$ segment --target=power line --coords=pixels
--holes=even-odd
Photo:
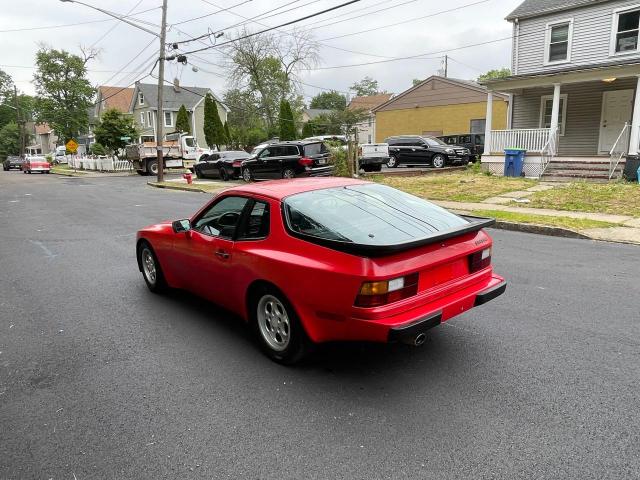
[[[120,21],[116,21],[107,31],[92,44],[89,48],[91,49],[102,40],[107,36],[121,23]],[[128,11],[126,15],[130,15],[132,11],[136,9],[144,0],[138,0],[138,1],[134,7],[133,7]]]
[[[386,24],[381,26],[359,31],[327,38],[322,39],[319,41],[324,41],[337,39],[360,34],[369,32],[400,25],[444,14],[481,4],[489,2],[491,0],[479,0],[479,1],[445,10],[437,12],[427,15],[419,17],[415,17],[410,19],[390,24]]]
[[[253,0],[244,0],[244,1],[226,8],[216,7],[220,10],[203,15],[189,19],[177,22],[172,24],[172,26],[179,25],[193,21],[208,17],[221,12],[228,11],[232,9],[247,3],[251,2]],[[204,2],[207,3],[209,2]]]
[[[303,17],[286,22],[277,26],[268,28],[264,30],[244,35],[235,39],[227,41],[215,46],[207,47],[186,52],[183,54],[188,54],[195,53],[206,50],[216,47],[220,47],[247,38],[257,35],[289,25],[329,12],[360,1],[361,0],[351,0],[344,3]]]
[[[112,19],[100,19],[102,20],[97,20],[65,24],[49,26],[34,27],[14,29],[0,30],[0,33],[18,32],[25,31],[29,31],[49,29],[53,29],[69,27],[88,24],[108,22]],[[150,11],[158,9],[160,7],[156,7],[148,9],[129,15],[121,15],[122,18],[130,18]],[[143,23],[147,23],[138,19],[134,19]]]

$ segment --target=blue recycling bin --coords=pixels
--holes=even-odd
[[[523,166],[526,153],[525,149],[514,148],[504,149],[505,154],[504,171],[504,176],[511,177],[519,177],[523,176]]]

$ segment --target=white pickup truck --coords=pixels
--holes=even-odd
[[[387,163],[389,159],[389,147],[387,143],[378,143],[374,144],[362,144],[359,148],[359,167],[366,172],[378,172],[382,170],[382,165]]]
[[[184,168],[192,170],[195,162],[199,160],[205,155],[209,155],[215,151],[199,147],[194,137],[190,135],[180,134],[166,134],[166,139],[163,143],[164,168],[170,169],[175,168]],[[157,159],[157,151],[155,142],[145,142],[145,143],[126,146],[126,151],[127,159],[132,161],[134,167],[140,175],[157,175],[158,170]]]

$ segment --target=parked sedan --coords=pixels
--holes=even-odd
[[[21,169],[24,161],[22,157],[18,156],[8,156],[3,163],[3,170],[7,171],[12,169],[13,168]]]
[[[221,152],[215,152],[206,156],[194,165],[195,174],[199,178],[209,177],[220,178],[225,181],[240,177],[242,161],[248,159],[251,155],[244,151],[225,151]]]
[[[275,361],[289,364],[299,360],[316,343],[345,340],[384,342],[401,341],[417,346],[424,343],[427,330],[502,294],[506,288],[505,280],[493,272],[491,262],[492,240],[483,229],[492,224],[492,220],[460,217],[424,200],[383,185],[351,179],[333,177],[322,179],[297,179],[248,184],[223,191],[190,218],[148,226],[138,232],[136,247],[138,267],[151,292],[160,292],[170,287],[188,290],[240,315],[254,331],[263,351]]]
[[[254,179],[269,179],[332,175],[334,167],[330,164],[331,154],[325,143],[318,141],[303,141],[291,141],[272,143],[257,151],[255,155],[242,163],[242,178],[248,182]]]
[[[30,174],[36,172],[45,173],[50,174],[50,165],[46,158],[42,157],[34,156],[30,156],[25,159],[21,166],[23,173],[28,173]]]

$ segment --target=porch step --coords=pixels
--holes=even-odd
[[[557,162],[553,161],[548,164],[547,170],[561,170],[584,171],[609,171],[610,165],[610,161],[594,162],[565,162],[567,161]],[[621,164],[624,168],[624,162],[620,162],[619,167]]]

